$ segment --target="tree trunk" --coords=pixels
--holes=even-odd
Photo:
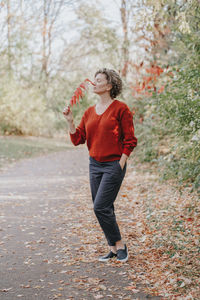
[[[126,78],[128,68],[129,54],[129,48],[128,31],[128,13],[127,9],[126,0],[121,0],[121,6],[120,10],[121,14],[121,18],[123,29],[123,36],[122,53],[122,76]]]
[[[7,0],[7,38],[8,50],[7,54],[8,60],[8,72],[10,75],[11,71],[11,26],[10,22],[11,18],[10,11],[10,0]]]
[[[43,9],[43,28],[42,32],[43,42],[42,61],[42,73],[44,73],[46,77],[47,75],[47,65],[46,48],[46,40],[47,24],[47,0],[44,0]]]

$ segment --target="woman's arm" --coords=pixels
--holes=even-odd
[[[76,146],[80,144],[84,144],[86,140],[85,126],[84,123],[84,116],[83,116],[79,125],[77,128],[75,127],[72,113],[69,106],[63,110],[63,114],[65,117],[68,123],[69,127],[70,136],[72,143]]]
[[[130,154],[137,145],[137,139],[134,134],[133,116],[132,115],[128,107],[128,105],[123,112],[121,116],[121,125],[123,137],[123,152],[119,163],[121,164],[122,170]]]

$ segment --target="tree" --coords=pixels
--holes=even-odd
[[[193,182],[193,187],[198,189],[200,185],[200,154],[199,150],[200,144],[200,123],[199,78],[200,61],[199,26],[199,18],[200,12],[199,1],[195,0],[187,1],[177,1],[173,0],[169,1],[145,1],[146,6],[151,12],[150,27],[154,33],[154,39],[144,37],[144,40],[150,43],[147,53],[150,59],[156,60],[161,64],[163,64],[164,70],[159,80],[159,85],[165,85],[161,94],[156,90],[147,99],[145,108],[143,112],[146,118],[143,124],[143,134],[147,127],[152,129],[154,136],[154,144],[149,147],[148,157],[155,162],[158,158],[159,165],[167,167],[162,175],[167,178],[177,176],[181,184],[184,182]],[[148,135],[142,145],[143,149],[148,148],[148,144],[152,138],[149,130]],[[164,146],[168,150],[161,153],[160,145]],[[150,156],[150,152],[155,154]],[[156,43],[152,43],[155,39]]]

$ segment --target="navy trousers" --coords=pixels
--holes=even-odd
[[[115,246],[116,241],[122,240],[121,239],[120,231],[116,220],[114,209],[114,203],[123,180],[126,172],[126,163],[123,169],[123,171],[119,163],[119,160],[107,162],[97,162],[94,158],[90,157],[89,171],[90,173],[90,183],[92,198],[94,206],[94,211],[100,225],[104,233],[107,240],[109,246]]]

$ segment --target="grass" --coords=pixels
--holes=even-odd
[[[50,138],[36,137],[1,136],[0,139],[0,168],[8,164],[20,159],[32,157],[52,152],[61,151],[71,148],[71,144],[66,141],[66,139],[62,139],[62,140]]]

